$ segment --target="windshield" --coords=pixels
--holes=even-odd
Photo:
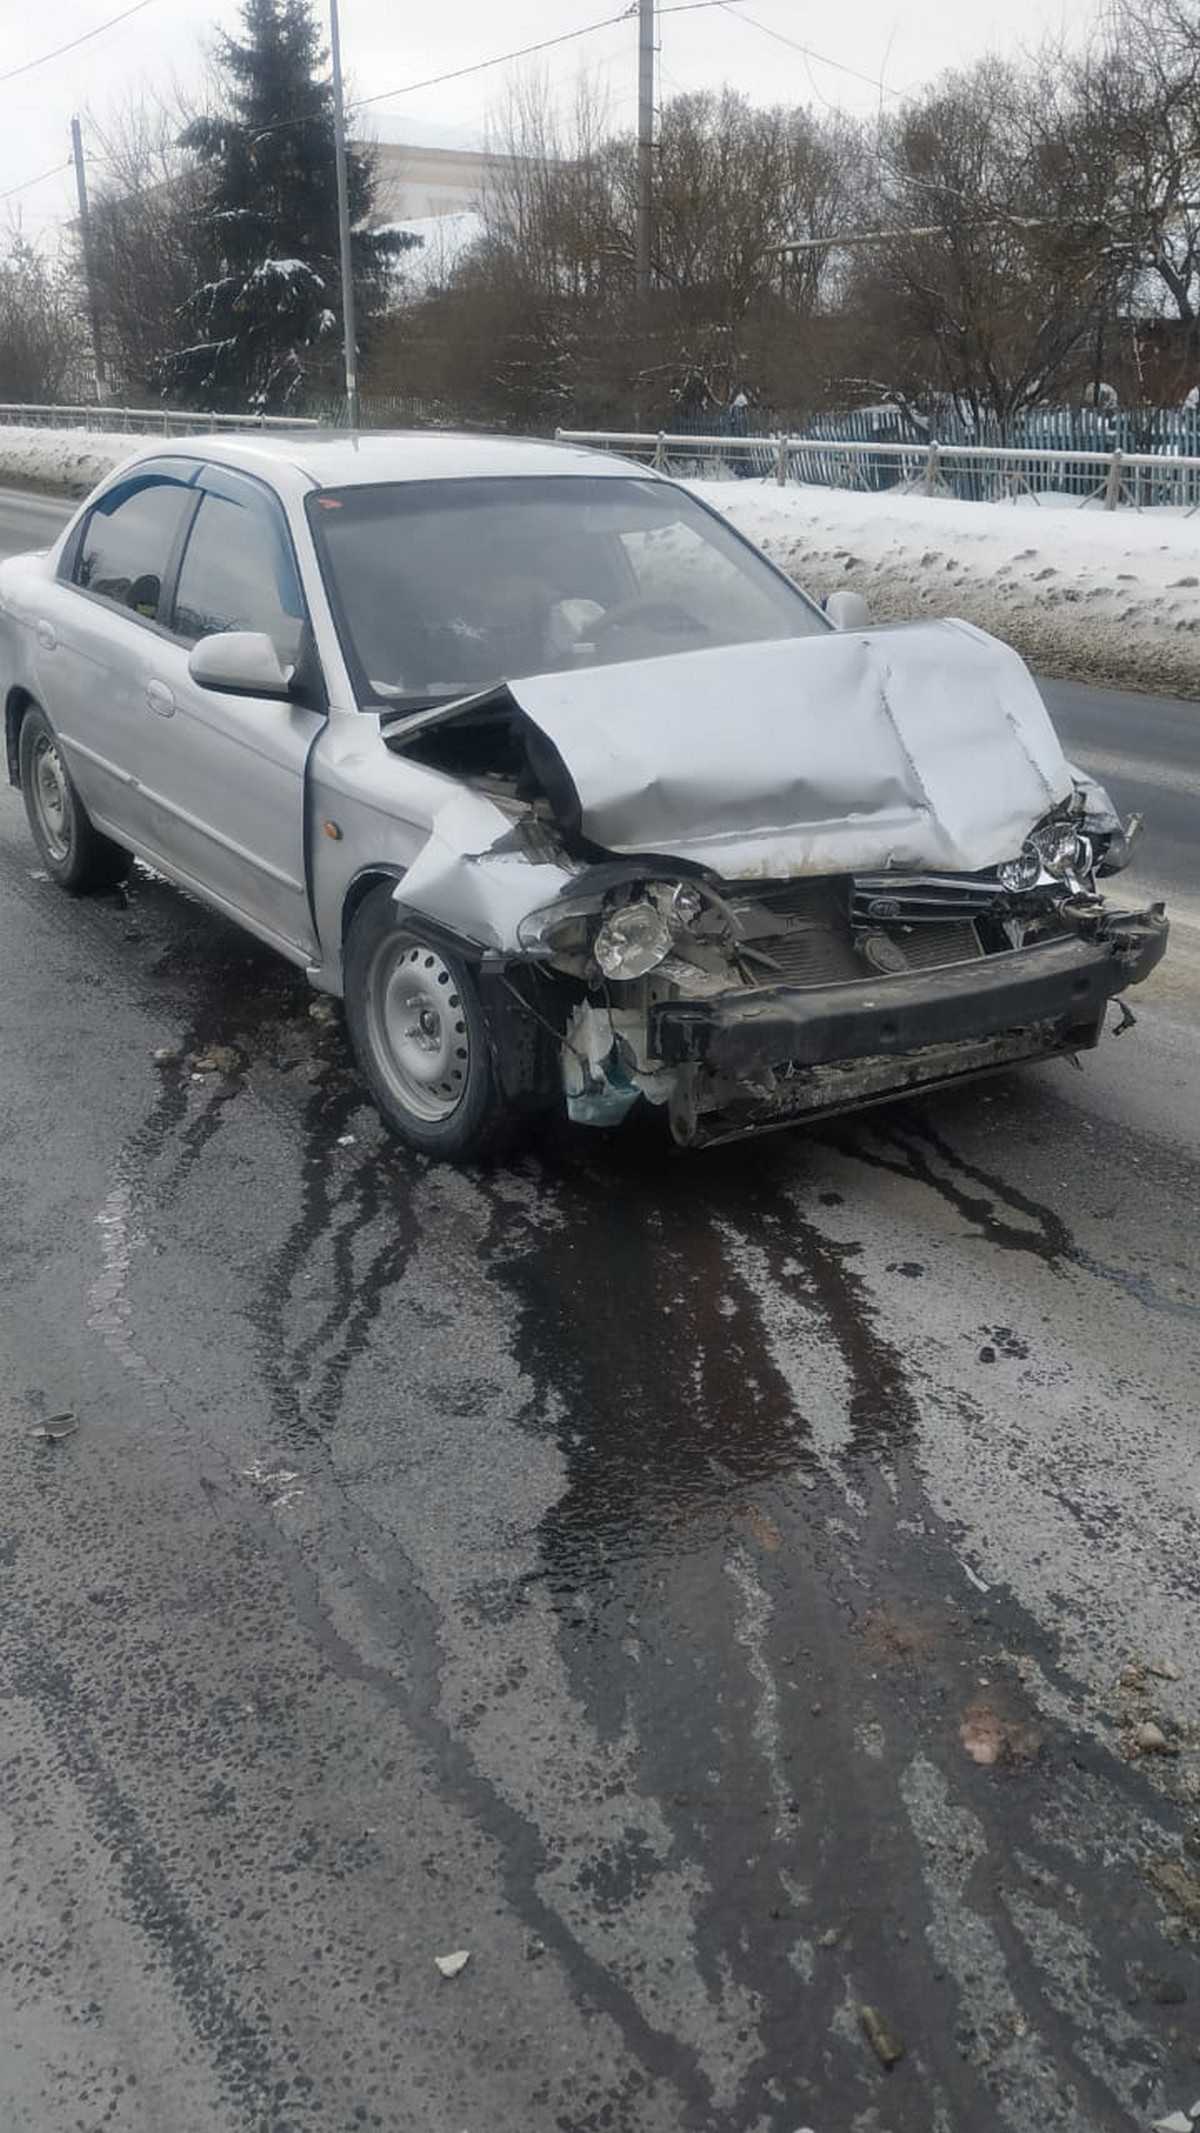
[[[727,526],[682,490],[647,479],[575,476],[418,482],[324,490],[308,497],[308,514],[338,628],[361,702],[412,711],[522,676],[736,643],[808,635],[828,627],[816,607]]]

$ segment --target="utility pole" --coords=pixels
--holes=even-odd
[[[348,423],[352,430],[359,427],[359,409],[356,358],[356,326],[349,214],[344,105],[340,52],[338,0],[330,0],[330,45],[334,110],[334,128],[339,244],[343,322],[344,368]]]
[[[637,207],[636,247],[636,283],[638,296],[644,300],[650,292],[652,269],[654,106],[655,0],[638,0],[639,14]]]
[[[103,397],[103,360],[99,309],[96,289],[91,231],[80,119],[77,115],[71,119],[71,133],[77,192],[83,263],[89,310],[97,404]]]

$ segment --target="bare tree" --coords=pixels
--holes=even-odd
[[[54,265],[16,232],[9,237],[7,253],[0,257],[0,399],[30,403],[59,403],[73,396],[79,385],[83,342],[79,289],[70,273]]]
[[[108,364],[117,392],[145,394],[163,355],[178,341],[181,319],[197,276],[199,222],[207,200],[209,180],[193,155],[178,146],[180,135],[194,114],[178,96],[164,103],[130,105],[103,129],[91,120],[90,130],[99,145],[91,214],[91,274]]]
[[[1073,86],[1093,158],[1102,158],[1111,174],[1110,224],[1114,265],[1111,324],[1122,318],[1131,329],[1139,319],[1174,320],[1179,323],[1177,389],[1181,393],[1200,378],[1200,9],[1195,0],[1110,0],[1097,41],[1074,69]]]
[[[813,327],[836,285],[838,269],[815,254],[796,263],[778,248],[798,233],[832,232],[846,213],[858,136],[846,124],[824,125],[802,110],[757,111],[736,93],[676,98],[661,114],[656,161],[652,292],[644,303],[636,290],[637,148],[631,137],[607,133],[603,111],[583,88],[569,126],[556,124],[544,91],[535,85],[514,96],[505,117],[494,185],[482,201],[483,236],[440,293],[406,321],[409,359],[450,363],[459,377],[472,377],[471,406],[534,427],[553,419],[665,421],[695,381],[701,396],[725,405],[746,384],[775,400],[810,394],[818,370]]]
[[[1059,394],[1077,371],[1112,283],[1110,167],[1088,151],[1088,128],[1078,106],[1049,72],[986,60],[968,72],[951,75],[880,127],[874,217],[880,240],[858,252],[857,303],[868,333],[899,386],[916,395],[949,394],[980,423],[990,418],[1006,425],[1019,409]]]

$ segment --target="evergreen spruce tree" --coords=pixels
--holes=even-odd
[[[211,187],[197,234],[206,277],[188,302],[189,344],[167,355],[157,377],[162,392],[199,408],[279,412],[296,406],[306,387],[340,376],[341,315],[333,97],[310,0],[243,0],[243,34],[219,39],[216,61],[229,87],[226,110],[191,121],[180,140],[210,173]],[[374,179],[368,160],[348,149],[348,186],[356,308],[365,326],[384,303],[389,263],[415,240],[396,232],[370,233],[363,225],[373,203]]]

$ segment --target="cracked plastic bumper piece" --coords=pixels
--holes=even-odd
[[[1159,906],[1140,913],[1107,912],[1086,938],[1076,934],[1044,944],[940,968],[804,988],[771,986],[694,1001],[659,1002],[650,1011],[651,1050],[666,1066],[701,1065],[719,1073],[745,1075],[767,1067],[814,1067],[865,1058],[898,1057],[926,1047],[964,1044],[1029,1029],[1031,1053],[1083,1048],[1097,1040],[1108,1000],[1149,975],[1164,954],[1168,928]]]

